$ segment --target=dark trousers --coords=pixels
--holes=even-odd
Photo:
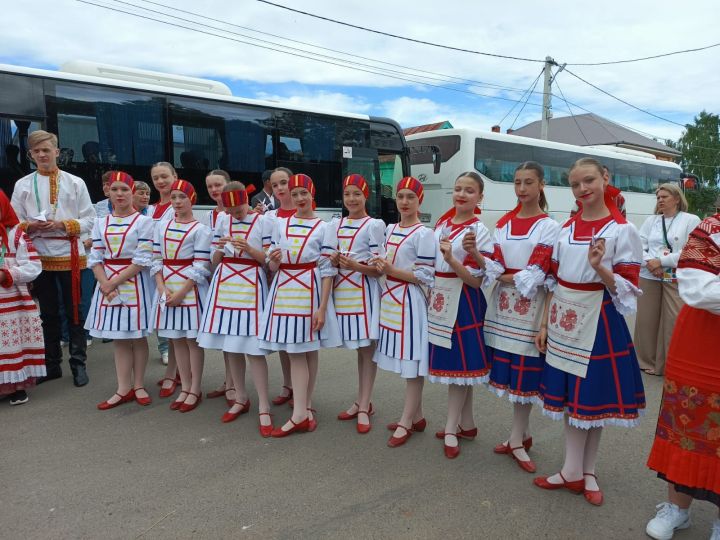
[[[76,367],[85,366],[86,360],[86,337],[84,329],[85,318],[82,312],[79,313],[79,324],[73,324],[72,319],[73,307],[71,277],[71,271],[47,271],[43,270],[40,275],[33,283],[33,291],[39,303],[45,346],[45,360],[48,374],[59,372],[62,359],[61,335],[60,298],[64,307],[65,313],[69,314],[70,360],[71,369],[74,373]]]

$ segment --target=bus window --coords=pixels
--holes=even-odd
[[[482,174],[495,181],[502,182],[513,182],[515,169],[523,162],[532,159],[532,147],[525,145],[483,139],[477,138],[475,145],[475,168]]]
[[[430,137],[407,142],[409,147],[428,146],[436,146],[440,149],[441,163],[445,163],[459,151],[461,146],[461,137],[457,135]],[[411,165],[415,165],[432,164],[432,152],[423,150],[419,153],[411,154]]]
[[[634,192],[648,192],[650,182],[646,179],[645,168],[645,164],[636,162],[628,161],[615,160],[613,175],[614,185],[623,191]]]

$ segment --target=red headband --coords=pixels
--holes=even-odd
[[[132,193],[134,194],[136,190],[134,179],[128,174],[124,172],[120,171],[112,171],[109,182],[111,184],[116,182],[120,182],[126,184],[130,188]]]
[[[414,192],[418,196],[420,204],[422,204],[424,197],[424,189],[420,181],[415,178],[410,176],[411,177],[405,177],[397,184],[396,193],[404,189],[408,189]]]
[[[366,180],[362,175],[358,174],[350,174],[344,179],[343,184],[343,188],[350,186],[355,186],[359,188],[362,192],[365,198],[369,198],[370,190],[368,184]]]
[[[177,179],[171,186],[171,191],[180,191],[186,194],[190,200],[191,204],[195,204],[197,200],[197,196],[194,187],[187,180]]]
[[[295,174],[290,177],[288,185],[289,191],[298,188],[304,188],[308,190],[313,198],[315,197],[315,188],[314,184],[312,180],[308,175],[302,174]]]
[[[221,198],[223,207],[227,208],[240,206],[248,204],[248,195],[247,190],[243,189],[241,190],[237,190],[225,191],[221,193]]]

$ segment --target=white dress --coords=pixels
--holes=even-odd
[[[118,287],[119,296],[109,303],[97,285],[86,320],[85,327],[93,337],[111,339],[134,339],[147,336],[151,325],[151,310],[152,294],[154,289],[149,272],[152,261],[152,242],[154,225],[152,219],[135,212],[129,216],[123,217],[108,216],[96,220],[92,234],[92,248],[88,258],[88,268],[102,264],[108,278],[115,276],[132,264],[144,267],[138,274]]]
[[[258,337],[259,321],[266,303],[268,288],[265,273],[261,265],[246,253],[233,251],[233,255],[224,250],[223,258],[215,270],[205,303],[206,307],[202,319],[198,342],[201,347],[222,350],[226,352],[247,354],[261,356],[266,352],[260,348]],[[224,213],[218,218],[213,236],[212,253],[218,249],[218,240],[223,237],[244,238],[252,248],[262,250],[263,215],[249,212],[241,222]],[[234,249],[226,243],[226,250]]]
[[[427,297],[420,285],[406,282],[387,276],[381,282],[381,296],[378,346],[374,355],[374,360],[380,368],[400,374],[404,378],[413,378],[427,375],[429,360],[427,306]],[[385,238],[386,258],[395,266],[404,270],[412,271],[421,284],[431,288],[434,281],[435,245],[433,231],[421,224],[405,228],[397,224],[386,227]]]
[[[156,224],[154,237],[152,275],[161,272],[166,286],[170,291],[178,290],[189,279],[195,282],[194,287],[188,292],[180,305],[175,307],[168,307],[156,291],[153,304],[154,326],[159,336],[173,339],[197,337],[208,287],[208,279],[210,275],[210,240],[211,234],[209,228],[194,220],[185,224],[172,219]]]
[[[334,277],[338,271],[331,263],[329,258],[336,249],[337,241],[334,230],[330,224],[318,218],[304,219],[293,216],[287,219],[277,220],[273,233],[270,250],[281,249],[283,257],[280,267],[273,280],[260,324],[261,347],[269,351],[282,350],[292,353],[302,353],[341,345],[340,332],[331,294],[328,300],[325,323],[320,332],[312,331],[312,318],[320,303],[322,278]]]
[[[335,278],[333,292],[334,303],[344,347],[354,349],[368,346],[379,337],[379,302],[380,294],[378,280],[362,273],[338,267],[338,273]],[[338,251],[361,263],[365,263],[372,258],[385,256],[384,241],[385,224],[381,220],[365,217],[361,219],[340,218],[332,221],[331,225],[336,232],[338,240]]]

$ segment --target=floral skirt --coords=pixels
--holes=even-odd
[[[685,305],[679,314],[668,352],[664,392],[653,445],[648,461],[648,467],[656,471],[661,478],[676,485],[677,489],[699,499],[708,500],[716,504],[720,503],[720,357],[717,346],[717,333],[720,328],[720,316]]]

